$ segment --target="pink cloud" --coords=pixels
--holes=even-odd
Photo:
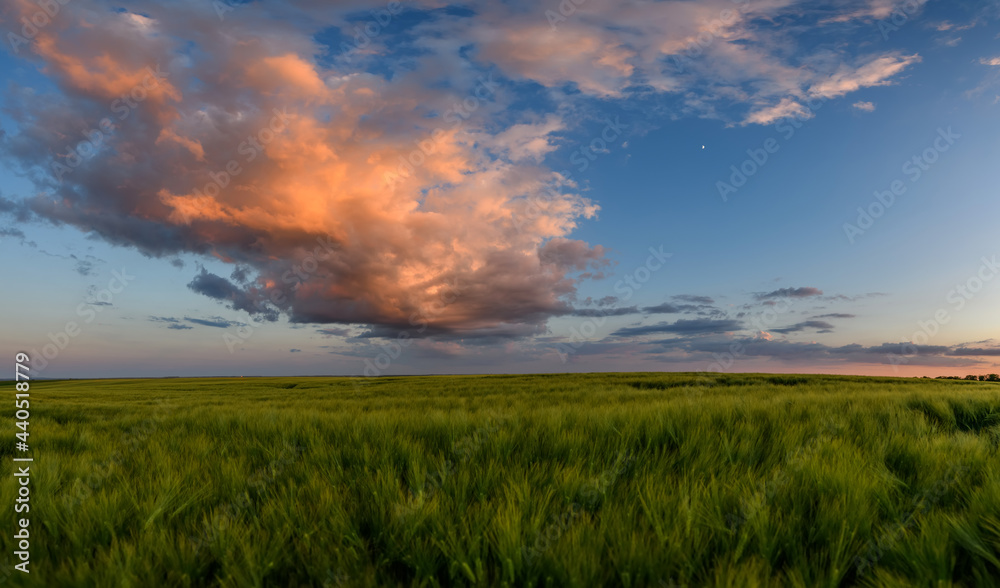
[[[828,77],[815,83],[809,88],[809,92],[812,96],[824,98],[832,98],[839,97],[862,88],[888,85],[892,83],[891,78],[913,64],[922,61],[919,55],[897,55],[878,56],[859,67],[851,67],[843,64],[838,70]]]
[[[812,118],[813,114],[810,110],[792,98],[785,98],[776,105],[762,108],[753,112],[745,119],[744,124],[756,124],[767,125],[784,118],[795,117],[802,119]]]

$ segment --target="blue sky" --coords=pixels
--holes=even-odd
[[[997,3],[797,2],[791,0],[611,3],[588,0],[571,12],[554,3],[354,2],[126,3],[74,0],[31,32],[20,21],[38,15],[37,4],[17,0],[0,15],[4,35],[0,238],[8,282],[1,340],[9,352],[32,351],[46,377],[544,372],[625,370],[746,371],[934,375],[999,372],[996,218],[1000,217],[995,178],[1000,92]],[[102,148],[73,168],[55,166],[95,128]]]

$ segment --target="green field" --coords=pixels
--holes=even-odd
[[[11,571],[18,481],[9,473],[2,478],[4,578],[12,586],[79,587],[228,586],[981,586],[1000,585],[1000,383],[822,376],[655,374],[595,374],[473,377],[174,379],[34,382],[31,389],[30,575]],[[2,426],[5,472],[16,455],[12,384],[5,384],[12,406]]]

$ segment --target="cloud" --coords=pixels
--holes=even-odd
[[[95,268],[98,264],[104,263],[104,261],[92,255],[85,255],[81,257],[74,254],[64,255],[53,253],[40,249],[39,253],[50,257],[73,261],[73,271],[82,276],[86,276],[93,275]],[[38,246],[32,241],[26,243],[22,231],[14,229],[10,236],[20,236],[22,244],[26,244],[33,247]]]
[[[87,276],[92,275],[97,264],[103,263],[104,261],[90,255],[86,255],[85,257],[81,258],[72,253],[69,257],[76,261],[75,271],[82,276]]]
[[[267,301],[260,289],[252,287],[245,289],[238,287],[226,279],[208,272],[205,268],[201,268],[200,273],[188,284],[188,288],[195,292],[220,301],[228,302],[231,309],[245,311],[252,314],[259,314],[267,320],[273,321],[277,320],[277,312],[265,306]]]
[[[761,300],[780,298],[803,298],[823,295],[823,291],[813,287],[802,287],[798,288],[784,288],[765,293],[759,293],[754,295],[756,299]]]
[[[273,320],[284,314],[293,323],[363,324],[390,331],[426,324],[424,332],[476,338],[544,332],[547,319],[568,314],[580,283],[603,277],[607,250],[571,237],[581,221],[596,218],[599,209],[571,179],[543,164],[570,132],[584,132],[583,114],[598,104],[645,95],[680,99],[682,114],[724,117],[762,124],[801,111],[804,101],[887,84],[920,57],[881,52],[858,60],[843,50],[816,52],[770,24],[802,15],[793,0],[754,1],[736,9],[730,0],[695,2],[590,2],[579,5],[572,19],[552,27],[536,4],[471,2],[467,11],[441,10],[440,2],[416,0],[408,5],[414,16],[398,33],[386,29],[371,45],[347,58],[318,41],[327,30],[352,35],[354,15],[385,5],[381,0],[334,3],[244,3],[220,23],[212,2],[136,3],[126,10],[103,0],[69,2],[32,40],[30,59],[48,78],[43,91],[13,86],[4,110],[18,126],[3,142],[3,157],[37,185],[36,195],[17,202],[0,198],[0,211],[73,227],[151,257],[176,261],[181,254],[218,260],[238,268],[231,280],[200,268],[188,287],[231,308]],[[107,122],[101,150],[69,170],[71,138]],[[681,73],[670,62],[707,34],[713,39],[702,56]],[[30,0],[10,0],[10,23],[38,12]],[[117,99],[139,88],[145,98],[123,112]],[[724,8],[734,19],[719,22]],[[543,194],[546,206],[530,207]]]
[[[154,322],[179,323],[179,319],[172,317],[165,317],[149,316],[147,320]]]
[[[981,58],[980,61],[981,64],[991,66],[1000,66],[1000,56],[996,57],[988,58]]]
[[[446,86],[429,80],[453,56],[429,52],[413,70],[388,78],[366,72],[361,57],[353,70],[325,64],[311,35],[325,26],[338,25],[359,7],[313,7],[311,30],[291,9],[244,4],[220,25],[211,4],[143,5],[143,17],[97,2],[86,5],[102,15],[91,26],[79,27],[86,13],[74,3],[38,35],[39,59],[60,91],[46,99],[15,99],[12,108],[26,117],[7,154],[26,168],[51,173],[49,153],[65,152],[61,137],[111,115],[107,104],[136,85],[148,65],[159,65],[167,74],[164,83],[114,128],[113,145],[61,177],[40,180],[54,195],[29,198],[26,206],[40,218],[94,232],[113,244],[131,246],[152,257],[171,257],[183,253],[212,256],[250,271],[233,281],[201,269],[188,286],[229,306],[273,320],[283,312],[293,321],[406,326],[414,314],[442,328],[470,329],[522,323],[536,326],[564,312],[579,280],[567,273],[602,266],[603,249],[567,238],[579,218],[593,218],[598,208],[564,184],[540,213],[523,215],[528,197],[561,179],[536,163],[554,147],[550,139],[565,124],[556,113],[533,121],[504,121],[498,116],[507,106],[491,67],[465,62],[470,75],[454,75]],[[437,313],[443,289],[461,283],[463,294]],[[303,263],[319,265],[306,279],[287,281]],[[240,167],[239,175],[214,184],[231,162]],[[18,17],[38,10],[30,2],[17,2]],[[264,149],[250,148],[245,137],[269,139]],[[473,112],[452,109],[475,100]],[[329,245],[315,255],[318,239]],[[227,26],[232,34],[214,33]]]
[[[10,237],[18,239],[20,245],[35,248],[39,247],[35,241],[27,239],[26,235],[22,230],[15,227],[8,227],[6,228],[0,228],[0,237]],[[0,197],[0,205],[2,205],[3,201],[2,197]]]
[[[972,28],[976,26],[978,22],[974,21],[965,25],[958,25],[947,20],[941,22],[934,26],[935,30],[940,32],[951,31],[960,31]]]
[[[741,322],[729,319],[681,319],[673,323],[663,322],[653,325],[634,327],[627,327],[614,331],[611,336],[626,337],[663,333],[670,333],[692,335],[699,334],[722,333],[740,330],[743,326]]]
[[[637,306],[631,306],[633,307],[589,309],[574,309],[571,316],[588,317],[625,316],[639,313]]]
[[[227,328],[235,326],[242,326],[243,323],[227,320],[221,317],[210,317],[206,319],[186,317],[182,320],[193,324],[217,328]],[[192,329],[193,327],[183,324],[181,319],[173,317],[149,316],[148,320],[152,322],[161,323],[165,323],[167,328],[179,330]]]
[[[645,307],[641,310],[645,313],[654,314],[673,314],[682,312],[684,308],[696,308],[690,305],[676,305],[668,303],[664,303],[656,306]]]
[[[794,117],[804,120],[814,117],[812,110],[802,105],[798,100],[791,98],[784,98],[778,104],[761,108],[749,114],[742,124],[751,124],[768,125],[776,121],[787,118]]]
[[[357,339],[400,339],[404,332],[408,337],[433,339],[438,342],[460,342],[470,345],[482,346],[508,343],[513,340],[540,335],[547,331],[542,326],[529,324],[502,324],[487,328],[462,328],[435,326],[419,323],[415,325],[403,326],[394,326],[374,325],[368,330],[356,335]]]
[[[816,330],[820,333],[825,333],[832,332],[835,326],[825,321],[813,320],[808,320],[788,327],[780,328],[772,328],[771,331],[784,334],[803,331],[809,329]]]
[[[714,299],[708,296],[694,295],[673,295],[672,299],[695,304],[709,305],[715,303]]]
[[[179,319],[171,317],[163,317],[151,316],[147,319],[152,322],[166,323],[166,328],[174,330],[189,330],[194,328],[187,325],[181,324]]]
[[[289,351],[292,353],[297,353],[301,352],[301,349],[290,349]]]
[[[866,112],[875,112],[876,106],[873,102],[867,101],[860,101],[853,104],[852,107],[858,110]]]
[[[1000,347],[992,347],[988,348],[978,347],[956,347],[949,352],[950,355],[959,356],[1000,356]]]
[[[824,21],[829,23],[848,22],[855,20],[869,21],[886,19],[896,10],[903,8],[905,2],[898,0],[864,0],[860,2],[841,2],[842,9],[847,9],[844,13],[829,17]],[[905,15],[912,15],[916,8],[907,4]]]
[[[326,328],[317,329],[317,333],[328,337],[332,336],[347,337],[351,336],[351,330],[346,328],[328,327]]]
[[[888,294],[879,292],[872,292],[858,295],[848,295],[840,294],[824,296],[823,295],[822,300],[845,302],[853,302],[864,299],[877,298],[888,296]]]
[[[918,55],[904,55],[896,53],[874,57],[862,65],[853,67],[843,64],[831,75],[824,79],[813,84],[809,89],[809,94],[814,97],[821,98],[836,98],[863,88],[891,85],[891,78],[913,64],[918,63],[923,59]]]
[[[842,313],[830,313],[826,314],[820,315],[813,317],[815,319],[823,319],[827,318],[832,319],[847,319],[856,318],[856,315],[852,314]]]
[[[589,268],[597,269],[607,266],[609,262],[605,259],[603,247],[599,246],[592,247],[581,241],[562,238],[554,238],[538,249],[538,258],[542,265],[552,266],[564,270],[570,270],[583,271]]]
[[[243,323],[227,320],[221,317],[212,317],[205,319],[186,317],[183,319],[194,324],[217,328],[228,328],[236,326],[242,326]]]
[[[680,304],[664,303],[659,305],[642,308],[642,312],[648,314],[662,314],[691,313],[698,313],[705,314],[717,312],[716,308],[708,304]]]
[[[716,362],[719,355],[731,354],[734,344],[739,351],[739,359],[762,359],[775,360],[792,365],[798,364],[811,366],[845,364],[899,365],[951,367],[974,367],[984,363],[969,356],[954,353],[956,348],[944,346],[915,345],[908,343],[885,343],[874,346],[852,344],[836,347],[814,342],[799,342],[771,340],[765,337],[719,337],[683,338],[662,340],[647,345],[646,353],[659,353],[651,357],[661,361],[684,362]]]
[[[632,62],[638,55],[614,33],[603,27],[588,26],[581,18],[556,29],[534,17],[530,22],[512,19],[509,15],[495,15],[504,19],[500,22],[486,20],[482,25],[474,25],[469,36],[478,41],[480,58],[496,64],[509,73],[551,87],[572,83],[584,92],[602,97],[620,97],[636,70]]]
[[[554,115],[550,115],[540,122],[519,124],[514,125],[493,137],[487,136],[485,144],[503,154],[511,161],[532,161],[539,164],[546,155],[557,148],[552,134],[565,128],[565,123]]]
[[[658,305],[643,307],[640,311],[645,314],[662,314],[695,313],[701,311],[713,311],[717,310],[712,306],[716,300],[708,296],[692,295],[675,295],[670,298],[676,301],[682,302],[682,304],[677,304],[666,302]]]

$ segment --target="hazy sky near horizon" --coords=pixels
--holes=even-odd
[[[7,1],[0,12],[4,50],[0,55],[0,261],[5,269],[2,345],[10,353],[30,351],[43,377],[376,374],[687,370],[937,375],[1000,372],[1000,202],[997,177],[1000,123],[1000,3],[872,0],[825,2],[785,0],[470,2],[361,0],[109,2],[98,0]]]

